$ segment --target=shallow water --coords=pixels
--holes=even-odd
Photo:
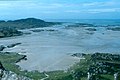
[[[71,57],[71,54],[79,52],[80,53],[87,53],[102,52],[115,53],[119,53],[120,51],[120,32],[118,31],[108,31],[104,28],[106,27],[101,27],[95,28],[98,30],[94,32],[91,32],[94,34],[86,34],[91,31],[84,30],[87,29],[82,27],[72,28],[66,29],[65,27],[61,25],[61,26],[50,27],[41,29],[53,29],[56,31],[51,31],[33,32],[29,35],[25,35],[17,37],[7,38],[0,39],[0,44],[6,45],[14,43],[18,43],[19,42],[23,44],[17,46],[13,48],[6,49],[3,51],[19,52],[19,53],[27,55],[28,60],[26,61],[22,61],[16,64],[18,64],[23,69],[32,70],[47,71],[60,70],[64,70],[71,66],[76,62],[80,62],[78,58]],[[29,30],[22,30],[25,32],[32,32]],[[40,29],[42,28],[38,28],[36,29]]]

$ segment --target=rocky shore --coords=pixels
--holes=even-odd
[[[15,44],[11,44],[6,47],[8,48],[12,48],[16,46],[22,44],[20,43],[13,43]]]
[[[23,34],[22,32],[17,30],[17,29],[6,27],[2,28],[1,26],[0,31],[0,38],[9,37],[15,36],[19,36]]]
[[[14,44],[10,44],[6,46],[2,45],[0,45],[0,51],[2,51],[6,48],[12,48],[16,46],[22,44],[20,43],[12,43]]]
[[[6,47],[4,45],[0,45],[0,51],[3,51]]]
[[[37,30],[32,30],[30,31],[37,32],[41,32],[46,31],[51,32],[56,31],[58,30],[50,29],[35,29]]]
[[[14,66],[14,68],[18,67],[14,64],[22,60],[25,60],[26,58],[26,56],[24,55],[20,55],[16,53],[2,52],[0,52],[0,80],[33,80],[25,76],[21,75],[18,74],[13,71],[12,70],[12,66]]]
[[[33,80],[29,78],[24,76],[19,75],[11,71],[6,70],[3,66],[1,62],[0,63],[0,80]]]
[[[15,63],[17,63],[23,60],[27,60],[27,56],[26,55],[22,55],[14,52],[0,52],[0,80],[38,80],[43,78],[46,77],[44,73],[41,73],[37,71],[31,71],[23,70]]]

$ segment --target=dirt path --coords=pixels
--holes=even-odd
[[[49,78],[49,75],[45,73],[44,73],[46,77],[39,80],[45,80]]]

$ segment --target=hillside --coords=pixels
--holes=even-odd
[[[27,19],[12,20],[14,21],[10,20],[6,21],[2,20],[0,22],[0,28],[8,27],[11,28],[21,29],[32,28],[45,27],[46,27],[54,25],[59,24],[61,23],[53,22],[45,22],[44,20],[33,18],[26,18]]]
[[[58,24],[59,24],[61,23],[53,22],[46,22],[43,20],[32,18],[26,18],[28,19],[25,19],[13,20],[14,21],[10,20],[6,21],[2,20],[0,22],[0,38],[9,37],[15,36],[19,36],[23,34],[22,32],[18,31],[18,29],[24,29],[35,28],[42,27],[46,27]]]

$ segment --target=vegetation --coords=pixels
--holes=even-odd
[[[51,72],[47,74],[51,75],[50,76],[48,80],[87,80],[88,75],[88,71],[89,72],[91,76],[89,80],[113,80],[114,78],[114,74],[116,73],[120,73],[120,55],[116,54],[102,53],[97,53],[93,54],[86,54],[86,55],[84,54],[85,59],[81,59],[79,63],[76,64],[67,71],[66,72],[62,71]],[[119,76],[118,74],[118,80],[120,79],[120,76],[119,78],[120,74]]]
[[[9,28],[7,27],[17,29],[22,29],[35,28],[42,27],[46,27],[58,24],[62,24],[61,23],[55,22],[46,22],[42,20],[34,18],[29,18],[25,19],[21,19],[12,21],[11,20],[7,21],[0,21],[0,27],[2,28],[6,27]]]
[[[69,80],[73,79],[72,75],[70,73],[63,71],[50,71],[52,72],[47,72],[47,73],[49,76],[50,77],[46,80],[67,80],[65,79]]]
[[[26,59],[26,56],[24,55],[16,54],[18,53],[1,52],[0,55],[0,60],[3,65],[4,66],[6,70],[12,71],[19,75],[25,76],[35,80],[38,80],[46,77],[45,73],[46,74],[50,77],[45,78],[47,79],[45,80],[87,80],[88,75],[88,71],[91,75],[90,80],[113,80],[114,76],[114,73],[120,73],[120,55],[116,54],[103,53],[87,54],[83,54],[82,57],[83,55],[85,59],[81,59],[79,63],[76,64],[67,70],[65,71],[55,71],[45,72],[41,73],[37,71],[31,71],[31,72],[24,70],[22,71],[20,67],[17,65],[15,63],[23,59]],[[78,57],[80,56],[77,52]],[[120,77],[118,77],[118,80],[119,80]]]
[[[89,54],[85,55],[85,59],[81,60],[80,63],[76,64],[72,69],[76,71],[73,72],[75,73],[77,78],[79,78],[76,80],[81,80],[79,79],[83,80],[81,79],[86,78],[85,80],[87,79],[88,73],[88,71],[91,75],[91,79],[89,80],[113,80],[115,72],[116,73],[120,73],[120,62],[119,58],[120,60],[120,55],[116,54],[104,53],[97,53],[93,54]]]
[[[46,27],[58,24],[62,24],[61,23],[55,22],[46,22],[42,20],[33,18],[29,18],[25,19],[21,19],[12,21],[11,20],[7,21],[2,21],[4,20],[0,21],[0,38],[6,37],[19,36],[23,34],[22,32],[18,31],[18,29],[24,29],[35,28],[42,27]],[[49,30],[52,31],[54,30]]]
[[[2,28],[0,28],[0,38],[6,37],[19,36],[23,34],[23,33],[17,30],[17,29],[6,27]]]

